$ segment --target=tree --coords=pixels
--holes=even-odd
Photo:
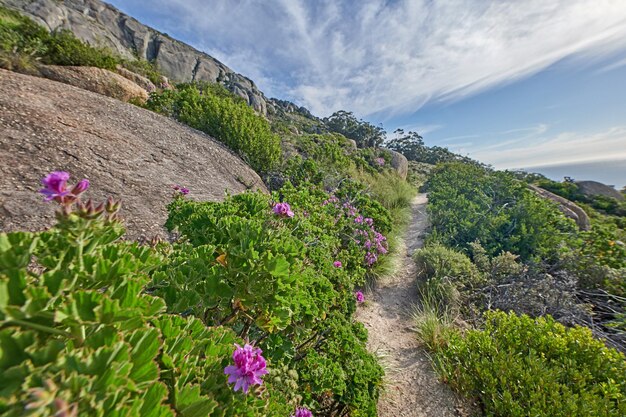
[[[357,119],[352,112],[339,110],[323,120],[329,130],[343,135],[347,138],[354,140],[359,148],[372,147],[378,147],[384,142],[386,134],[383,126],[375,126],[363,120]]]

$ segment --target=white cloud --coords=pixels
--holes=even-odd
[[[483,162],[491,164],[500,169],[513,168],[529,168],[548,165],[626,159],[626,126],[616,126],[603,131],[587,133],[573,132],[565,132],[549,135],[544,124],[527,129],[528,134],[524,134],[518,137],[486,147],[480,145],[470,152],[470,156]]]
[[[378,119],[415,111],[429,101],[456,100],[534,73],[566,57],[577,55],[581,64],[606,56],[624,47],[626,35],[626,4],[624,0],[517,0],[509,1],[463,0],[362,0],[358,1],[254,0],[153,0],[150,5],[167,17],[162,30],[184,27],[186,36],[236,70],[254,79],[267,94],[291,99],[311,109],[315,114],[326,115],[337,109],[350,109],[361,117],[376,114]],[[126,4],[142,0],[124,0]]]

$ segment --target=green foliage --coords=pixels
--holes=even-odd
[[[330,131],[339,133],[348,138],[354,140],[359,148],[372,147],[378,147],[384,142],[385,136],[385,130],[380,126],[375,126],[363,120],[359,120],[350,112],[339,110],[323,120],[326,126]]]
[[[434,172],[428,183],[429,197],[429,209],[433,231],[430,239],[458,249],[468,249],[471,242],[479,240],[490,256],[506,251],[519,255],[522,260],[540,258],[545,261],[554,262],[558,259],[563,246],[572,245],[576,230],[572,221],[564,217],[553,204],[537,197],[510,173],[493,171],[481,167],[458,163],[450,163],[439,166]]]
[[[449,248],[437,243],[432,243],[421,249],[417,250],[413,256],[418,268],[420,276],[426,279],[435,279],[440,280],[444,278],[451,278],[461,286],[468,286],[480,281],[481,275],[477,268],[465,254]]]
[[[17,67],[11,68],[10,63],[15,62],[15,57],[30,58],[34,60],[41,60],[44,64],[61,65],[93,66],[113,70],[119,62],[119,59],[104,48],[95,48],[77,39],[70,31],[62,30],[49,33],[46,29],[19,13],[0,6],[0,62],[4,68],[20,70],[25,68]]]
[[[0,413],[9,416],[35,415],[154,416],[256,416],[266,408],[266,399],[246,398],[233,392],[227,385],[223,369],[229,364],[234,342],[242,343],[229,328],[204,326],[200,320],[165,314],[166,302],[144,291],[150,275],[164,260],[164,255],[152,249],[117,240],[123,234],[119,224],[80,218],[73,214],[61,220],[57,228],[39,234],[15,233],[0,235],[0,388]],[[30,264],[36,258],[36,267]]]
[[[47,64],[57,65],[78,66],[91,66],[110,70],[114,70],[119,62],[118,58],[103,48],[95,48],[83,42],[75,37],[71,31],[67,30],[61,30],[52,33],[44,43],[46,51],[42,57],[42,61]]]
[[[606,347],[603,342],[592,338],[591,330],[581,327],[567,328],[556,322],[549,316],[533,319],[527,316],[518,316],[513,313],[489,312],[486,316],[485,330],[470,330],[465,335],[457,334],[448,336],[447,343],[440,345],[435,354],[435,362],[444,379],[464,394],[479,400],[487,416],[519,417],[526,416],[552,417],[597,416],[622,416],[626,414],[626,362],[623,354]]]
[[[331,196],[317,187],[296,188],[288,184],[272,197],[289,203],[294,211],[294,218],[281,218],[272,213],[272,203],[269,197],[260,193],[247,193],[230,197],[223,203],[198,203],[179,198],[170,205],[167,226],[182,233],[189,241],[172,254],[171,261],[154,274],[153,292],[163,297],[172,313],[190,314],[201,319],[208,325],[224,325],[232,328],[242,337],[257,341],[271,360],[284,364],[298,373],[299,392],[305,402],[314,404],[320,415],[332,415],[326,406],[348,410],[358,415],[373,415],[382,375],[381,368],[365,348],[366,334],[362,326],[353,323],[351,317],[356,307],[353,293],[355,286],[363,284],[365,250],[355,240],[356,232],[361,226],[354,222],[354,217],[345,215],[341,204],[324,204]],[[358,198],[352,201],[360,213],[373,212],[371,199],[360,207]],[[342,262],[342,268],[333,267],[334,259]],[[374,224],[378,224],[380,217],[374,217]]]
[[[460,290],[467,291],[477,286],[482,280],[482,276],[476,267],[466,255],[437,243],[433,243],[415,252],[413,258],[417,265],[419,278],[418,287],[422,300],[425,304],[425,313],[441,312],[457,313],[460,306]]]
[[[177,86],[177,90],[168,90],[152,93],[145,107],[150,109],[173,117],[181,122],[206,133],[214,137],[239,154],[258,172],[264,173],[270,171],[277,166],[281,158],[280,142],[278,137],[271,132],[268,122],[263,118],[259,116],[241,99],[234,96],[222,87],[216,84],[184,84]]]

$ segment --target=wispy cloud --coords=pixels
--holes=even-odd
[[[566,57],[577,56],[587,60],[606,56],[624,47],[626,35],[626,8],[623,0],[527,0],[505,1],[465,0],[362,0],[358,1],[254,0],[152,0],[151,8],[164,16],[162,30],[186,30],[187,37],[236,70],[254,79],[266,93],[295,101],[308,107],[316,114],[325,115],[337,109],[351,109],[361,116],[376,115],[380,118],[414,112],[427,102],[459,99],[534,73]],[[143,0],[114,0],[128,6]]]
[[[526,134],[488,147],[482,146],[469,152],[472,157],[501,169],[510,168],[528,168],[540,166],[571,163],[626,159],[626,126],[617,126],[602,131],[585,133],[577,132],[565,132],[550,134],[545,130],[534,128],[528,128],[535,134]]]

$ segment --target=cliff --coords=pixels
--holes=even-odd
[[[98,0],[0,0],[0,4],[20,11],[51,30],[64,29],[70,30],[79,38],[95,46],[107,47],[128,59],[141,58],[155,63],[160,72],[176,82],[205,81],[221,83],[231,91],[245,99],[252,108],[264,115],[268,114],[268,106],[273,106],[257,87],[253,81],[235,72],[214,58],[141,23],[110,5]]]

